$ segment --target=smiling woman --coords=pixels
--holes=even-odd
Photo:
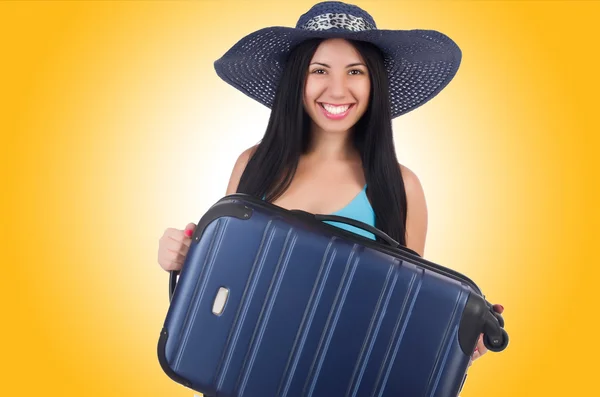
[[[358,7],[338,2],[324,2],[316,5],[300,18],[296,28],[265,28],[243,38],[215,63],[217,74],[228,83],[271,109],[270,118],[261,142],[238,155],[225,194],[244,193],[263,199],[286,209],[297,209],[313,213],[342,215],[375,227],[396,241],[424,256],[428,217],[425,195],[416,174],[398,162],[393,138],[392,119],[419,107],[434,97],[452,80],[460,63],[461,51],[452,40],[439,32],[419,30],[378,30],[371,16]],[[196,224],[190,222],[184,230],[169,228],[164,234],[159,247],[159,263],[166,270],[180,270],[185,260]],[[382,238],[349,225],[332,222],[335,226],[375,239]],[[485,353],[482,343],[478,354]]]

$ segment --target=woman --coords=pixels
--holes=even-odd
[[[393,140],[392,119],[410,111],[430,100],[446,86],[457,72],[461,57],[460,49],[447,37],[435,31],[404,31],[378,30],[371,16],[359,7],[337,2],[324,2],[314,6],[299,19],[296,28],[266,28],[246,36],[214,64],[221,78],[247,95],[272,109],[264,137],[259,144],[241,153],[233,168],[226,194],[238,192],[254,195],[287,209],[300,209],[313,213],[342,215],[375,226],[403,245],[423,256],[427,230],[427,206],[422,186],[414,172],[398,163]],[[158,258],[164,270],[179,270],[184,262],[195,225],[191,222],[182,230],[168,228],[160,240]],[[374,239],[372,234],[348,225],[333,224]],[[487,351],[480,341],[473,357],[475,359]]]

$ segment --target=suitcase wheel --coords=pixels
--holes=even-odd
[[[498,352],[502,351],[507,347],[509,339],[508,334],[505,329],[500,329],[500,336],[491,336],[487,334],[484,334],[483,339],[484,346],[490,351],[494,352]]]

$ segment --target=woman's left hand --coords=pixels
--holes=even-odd
[[[481,334],[478,340],[477,345],[471,359],[469,363],[469,366],[471,366],[472,362],[476,360],[482,356],[488,351],[483,342],[483,334]],[[503,306],[498,304],[494,305],[493,306],[494,311],[500,314],[502,314],[504,310]]]

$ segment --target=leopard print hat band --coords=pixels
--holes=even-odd
[[[219,59],[214,64],[218,76],[233,87],[267,107],[272,108],[278,83],[290,51],[301,42],[313,38],[342,38],[369,42],[377,46],[383,54],[389,82],[391,114],[394,118],[413,110],[435,97],[454,77],[458,70],[462,56],[461,50],[454,41],[447,36],[437,31],[420,29],[408,30],[379,30],[371,15],[357,6],[337,1],[326,1],[317,4],[300,17],[295,27],[270,27],[261,29],[242,38]]]
[[[301,29],[316,31],[328,30],[334,28],[344,29],[355,32],[375,29],[376,27],[368,21],[360,17],[357,17],[349,14],[339,13],[325,13],[312,18],[304,24],[298,27]]]

